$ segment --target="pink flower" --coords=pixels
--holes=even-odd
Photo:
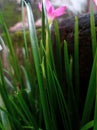
[[[96,6],[97,6],[97,0],[93,0]]]
[[[65,10],[66,10],[66,6],[60,7],[56,9],[54,8],[49,0],[46,0],[45,4],[46,2],[46,9],[49,22],[50,21],[52,21],[56,18],[66,13]],[[42,10],[42,4],[43,3],[39,2],[39,8],[41,12]]]

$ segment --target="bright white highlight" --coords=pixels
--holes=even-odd
[[[65,6],[63,5],[67,6],[68,9],[75,14],[81,13],[85,11],[87,7],[87,1],[89,0],[51,0],[53,5],[56,6]]]

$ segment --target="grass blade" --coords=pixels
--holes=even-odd
[[[84,107],[83,114],[82,118],[81,125],[83,125],[89,121],[91,113],[91,111],[93,107],[94,100],[95,96],[95,91],[96,87],[95,89],[96,85],[96,69],[97,55],[97,49],[96,52],[94,59],[91,73],[89,83],[87,94]]]
[[[93,127],[94,123],[94,121],[91,121],[89,122],[83,126],[80,130],[88,130]]]
[[[77,104],[75,97],[73,86],[72,76],[72,72],[71,67],[72,69],[71,64],[70,60],[71,61],[70,59],[69,61],[69,57],[67,45],[66,41],[64,41],[64,58],[65,68],[66,78],[68,90],[68,100],[69,108],[72,112],[71,118],[72,120],[76,120],[78,122],[75,122],[75,121],[71,124],[78,129],[79,129],[79,118]]]
[[[10,52],[10,58],[11,62],[10,60],[11,64],[11,65],[14,69],[13,68],[15,76],[18,82],[20,82],[20,84],[23,84],[21,83],[20,70],[18,64],[17,59],[15,55],[14,51],[10,37],[5,23],[3,18],[1,14],[0,15],[0,24],[1,24],[4,31],[4,33],[6,41],[7,44]],[[23,85],[21,85],[21,86],[22,86]]]
[[[96,50],[97,44],[96,38],[96,34],[95,21],[94,17],[93,4],[91,1],[90,4],[91,2],[90,7],[90,22],[91,30],[91,34],[92,46],[92,50],[93,58],[94,58]]]
[[[37,76],[39,87],[41,101],[42,105],[44,118],[46,126],[46,130],[52,130],[51,120],[50,115],[48,108],[48,104],[46,94],[44,88],[45,88],[43,82],[43,78],[41,72],[42,72],[41,68],[40,64],[41,65],[39,54],[38,49],[38,42],[35,28],[33,15],[31,9],[29,5],[27,5],[27,12],[28,16],[29,28],[30,34],[31,44],[33,55],[35,66]]]
[[[61,75],[62,77],[62,62],[61,49],[61,44],[60,39],[58,25],[58,23],[55,19],[54,24],[54,26],[56,38],[56,45],[55,46],[57,47],[53,48],[57,51],[54,52],[56,61],[56,69],[59,77],[57,78],[60,79],[61,82],[62,78]]]
[[[79,77],[79,38],[78,25],[78,19],[75,15],[75,28],[74,32],[75,30],[74,37],[74,74],[75,78],[74,76],[75,82],[74,81],[75,85],[75,93],[77,101],[78,104],[79,102],[79,89],[80,85],[78,84],[80,84]]]
[[[11,127],[10,122],[8,116],[4,111],[0,110],[1,120],[2,118],[2,124],[5,130],[12,130]],[[7,109],[6,108],[2,99],[1,94],[0,97],[0,108],[2,105],[3,109]]]
[[[93,130],[97,130],[97,61],[96,64],[96,87],[95,94],[96,92],[95,101],[95,105],[94,118],[94,126]]]

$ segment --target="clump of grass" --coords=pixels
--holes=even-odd
[[[27,42],[24,28],[24,39],[23,56],[24,64],[20,65],[15,54],[11,40],[5,23],[3,19],[2,15],[0,15],[0,23],[3,29],[5,36],[7,45],[9,49],[9,70],[5,70],[2,65],[2,61],[0,59],[0,130],[22,130],[26,129],[37,130],[61,130],[59,129],[68,130],[88,130],[89,128],[93,128],[93,130],[96,130],[97,124],[97,95],[96,91],[97,81],[96,75],[97,67],[96,63],[97,59],[97,49],[95,48],[95,44],[96,40],[92,40],[93,48],[93,56],[94,58],[89,83],[85,104],[83,110],[83,114],[81,119],[79,112],[80,89],[79,68],[79,53],[78,24],[78,20],[76,16],[75,18],[74,53],[74,60],[72,56],[69,56],[68,49],[68,45],[64,38],[64,59],[62,59],[61,52],[61,45],[58,27],[57,20],[54,24],[57,39],[56,40],[57,60],[59,64],[58,64],[56,68],[53,52],[52,42],[51,38],[51,34],[48,22],[47,22],[45,27],[45,19],[47,20],[46,12],[45,10],[45,6],[43,3],[42,20],[42,34],[41,39],[39,43],[34,22],[34,18],[29,4],[26,4],[27,11],[28,15],[29,28],[31,47],[31,57],[29,54]],[[92,37],[95,37],[95,32],[94,15],[91,10],[91,31]],[[65,86],[67,89],[67,95],[63,90],[62,82],[63,78],[62,77],[63,73],[66,78],[67,86]],[[6,89],[9,85],[9,88],[13,88],[13,92],[10,94]],[[73,74],[72,76],[73,68],[73,61],[74,65],[75,80],[73,81]],[[65,73],[62,69],[62,60],[64,60],[64,67]],[[92,119],[90,117],[92,110],[94,110],[94,115]],[[5,75],[5,71],[10,78],[10,81]],[[73,82],[75,82],[75,86],[73,86]]]

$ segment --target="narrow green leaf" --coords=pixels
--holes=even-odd
[[[94,118],[94,125],[93,130],[97,130],[97,61],[96,64],[96,87],[95,94],[96,92],[95,101],[95,105]]]
[[[53,77],[55,81],[55,83],[57,87],[56,86],[55,90],[57,97],[58,102],[60,111],[62,118],[62,120],[64,124],[63,123],[64,127],[65,128],[69,130],[72,130],[72,126],[71,121],[70,113],[67,103],[65,99],[64,94],[58,80],[55,73],[53,71],[52,75],[53,73]]]
[[[74,32],[75,30],[74,35],[74,75],[75,83],[74,81],[75,85],[75,92],[77,103],[79,103],[79,86],[80,88],[79,83],[80,85],[79,76],[79,38],[78,25],[78,19],[75,15],[75,28]]]
[[[22,84],[21,82],[20,71],[18,64],[17,59],[15,55],[14,51],[10,37],[8,32],[7,27],[3,18],[1,14],[0,15],[0,23],[2,26],[4,33],[4,34],[6,41],[8,47],[10,52],[10,59],[11,65],[14,69],[14,71],[17,81],[21,83]],[[22,85],[21,84],[21,86],[22,86]]]
[[[23,26],[23,30],[24,42],[25,51],[26,55],[26,59],[28,59],[28,52],[27,43],[26,32],[24,22],[24,16],[25,18],[24,14],[25,16],[23,8],[25,7],[23,7],[24,5],[23,1],[24,2],[23,0],[22,0],[22,14]]]
[[[5,130],[12,130],[11,127],[10,122],[8,116],[4,111],[0,110],[0,113],[2,121],[3,126]],[[6,108],[2,99],[1,94],[0,96],[0,107],[3,107],[3,109],[7,109]]]
[[[93,4],[94,3],[90,2],[90,23],[91,29],[90,27],[91,31],[91,37],[92,43],[92,47],[93,59],[95,57],[96,47],[97,47],[96,34],[95,22],[94,15]]]
[[[31,44],[33,55],[35,66],[37,76],[39,87],[41,101],[42,105],[44,118],[46,126],[46,130],[52,130],[51,120],[50,118],[50,114],[48,108],[48,104],[46,94],[44,89],[45,87],[44,88],[42,73],[40,72],[42,72],[40,64],[41,65],[38,49],[38,42],[35,28],[33,15],[31,9],[29,5],[25,6],[27,7],[28,20],[29,24],[29,28],[30,34]]]
[[[19,115],[25,123],[29,124],[28,120],[26,119],[23,113],[18,105],[11,99],[10,100],[12,104],[12,105]]]
[[[61,49],[61,45],[59,32],[58,23],[55,19],[54,24],[55,34],[56,40],[56,44],[54,49],[55,53],[54,51],[56,64],[56,69],[58,74],[56,74],[60,77],[58,77],[60,80],[61,82],[62,78],[61,76],[63,76],[62,73],[62,62]]]
[[[4,126],[1,124],[1,121],[0,124],[0,128],[1,130],[5,130]]]
[[[87,92],[87,94],[84,107],[82,119],[81,124],[81,126],[85,124],[87,122],[88,122],[90,117],[93,106],[95,95],[95,91],[96,87],[95,89],[96,85],[96,69],[97,55],[97,50],[96,48],[96,53],[94,59],[91,73],[90,77],[89,84]]]
[[[75,123],[74,128],[75,126],[78,130],[79,124],[79,117],[77,103],[75,97],[73,86],[72,77],[72,72],[71,67],[72,69],[71,64],[71,60],[68,59],[70,59],[69,56],[68,52],[67,43],[68,42],[64,41],[64,57],[65,69],[66,77],[65,75],[66,79],[68,88],[68,99],[69,109],[73,111],[72,112],[71,118],[74,120],[73,125]],[[76,124],[75,120],[76,121],[78,122]]]
[[[84,125],[80,130],[88,130],[93,127],[94,123],[94,119],[93,121],[91,121]]]
[[[31,93],[31,86],[29,81],[29,77],[28,77],[26,69],[22,66],[21,67],[21,68],[23,72],[25,78],[26,88],[25,88],[29,94],[30,91]]]

